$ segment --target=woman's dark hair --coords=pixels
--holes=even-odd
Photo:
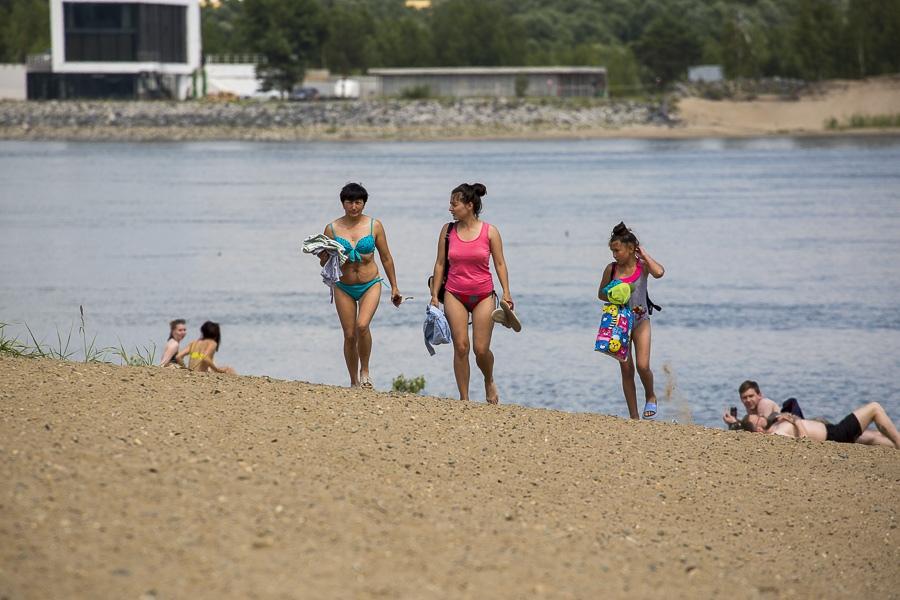
[[[340,198],[341,202],[347,201],[362,200],[364,204],[367,202],[368,194],[365,188],[358,183],[352,183],[352,182],[345,185],[340,192]]]
[[[610,244],[617,241],[624,244],[632,244],[636,247],[640,245],[638,239],[630,229],[622,221],[613,228],[609,243]]]
[[[201,327],[201,335],[203,339],[210,339],[216,342],[218,349],[221,349],[221,337],[219,324],[211,321],[205,321]]]
[[[186,319],[175,319],[170,322],[170,334],[168,338],[169,340],[173,339],[172,333],[177,326],[186,324]]]
[[[452,190],[451,197],[459,195],[462,202],[473,205],[473,211],[478,217],[482,209],[482,203],[481,198],[486,195],[486,187],[480,183],[471,184],[463,183]]]
[[[745,431],[751,432],[755,432],[755,427],[753,423],[751,423],[751,415],[747,413],[739,422],[739,428]]]

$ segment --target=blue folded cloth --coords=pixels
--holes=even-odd
[[[432,357],[435,353],[433,346],[452,342],[450,328],[443,311],[430,304],[426,306],[426,315],[423,327],[425,346]]]

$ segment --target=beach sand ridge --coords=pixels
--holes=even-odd
[[[196,374],[183,370],[0,357],[0,598],[521,598],[686,598],[899,597],[900,578],[897,522],[900,505],[900,452],[891,449],[792,440],[661,422],[632,422],[611,416],[566,413],[505,404],[496,407],[441,398],[357,390],[266,378]]]

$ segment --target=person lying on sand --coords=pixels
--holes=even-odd
[[[819,441],[833,441],[841,443],[859,443],[869,445],[885,445],[900,449],[900,433],[879,403],[872,402],[858,408],[848,415],[836,425],[823,423],[819,421],[803,419],[788,413],[779,413],[769,425],[766,419],[757,415],[748,414],[741,421],[742,428],[748,431],[797,438],[808,438]],[[866,429],[874,422],[878,431],[870,431]]]
[[[218,367],[214,361],[214,355],[220,347],[221,337],[219,324],[207,320],[201,327],[201,338],[192,342],[184,349],[178,352],[176,359],[180,364],[185,356],[189,355],[189,361],[188,368],[192,371],[203,372],[214,371],[220,373],[235,374],[235,370],[230,367]]]
[[[773,401],[762,396],[758,383],[749,379],[740,384],[739,389],[740,400],[747,411],[747,416],[752,415],[765,418],[774,413],[779,413],[779,406]],[[723,420],[730,426],[736,426],[740,423],[736,416],[726,411],[723,415]]]

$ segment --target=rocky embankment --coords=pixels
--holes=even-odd
[[[639,126],[666,128],[674,123],[663,104],[630,101],[568,100],[530,101],[495,99],[473,100],[404,100],[297,102],[132,102],[92,101],[0,102],[0,139],[215,139],[408,138],[494,137],[565,134]]]

